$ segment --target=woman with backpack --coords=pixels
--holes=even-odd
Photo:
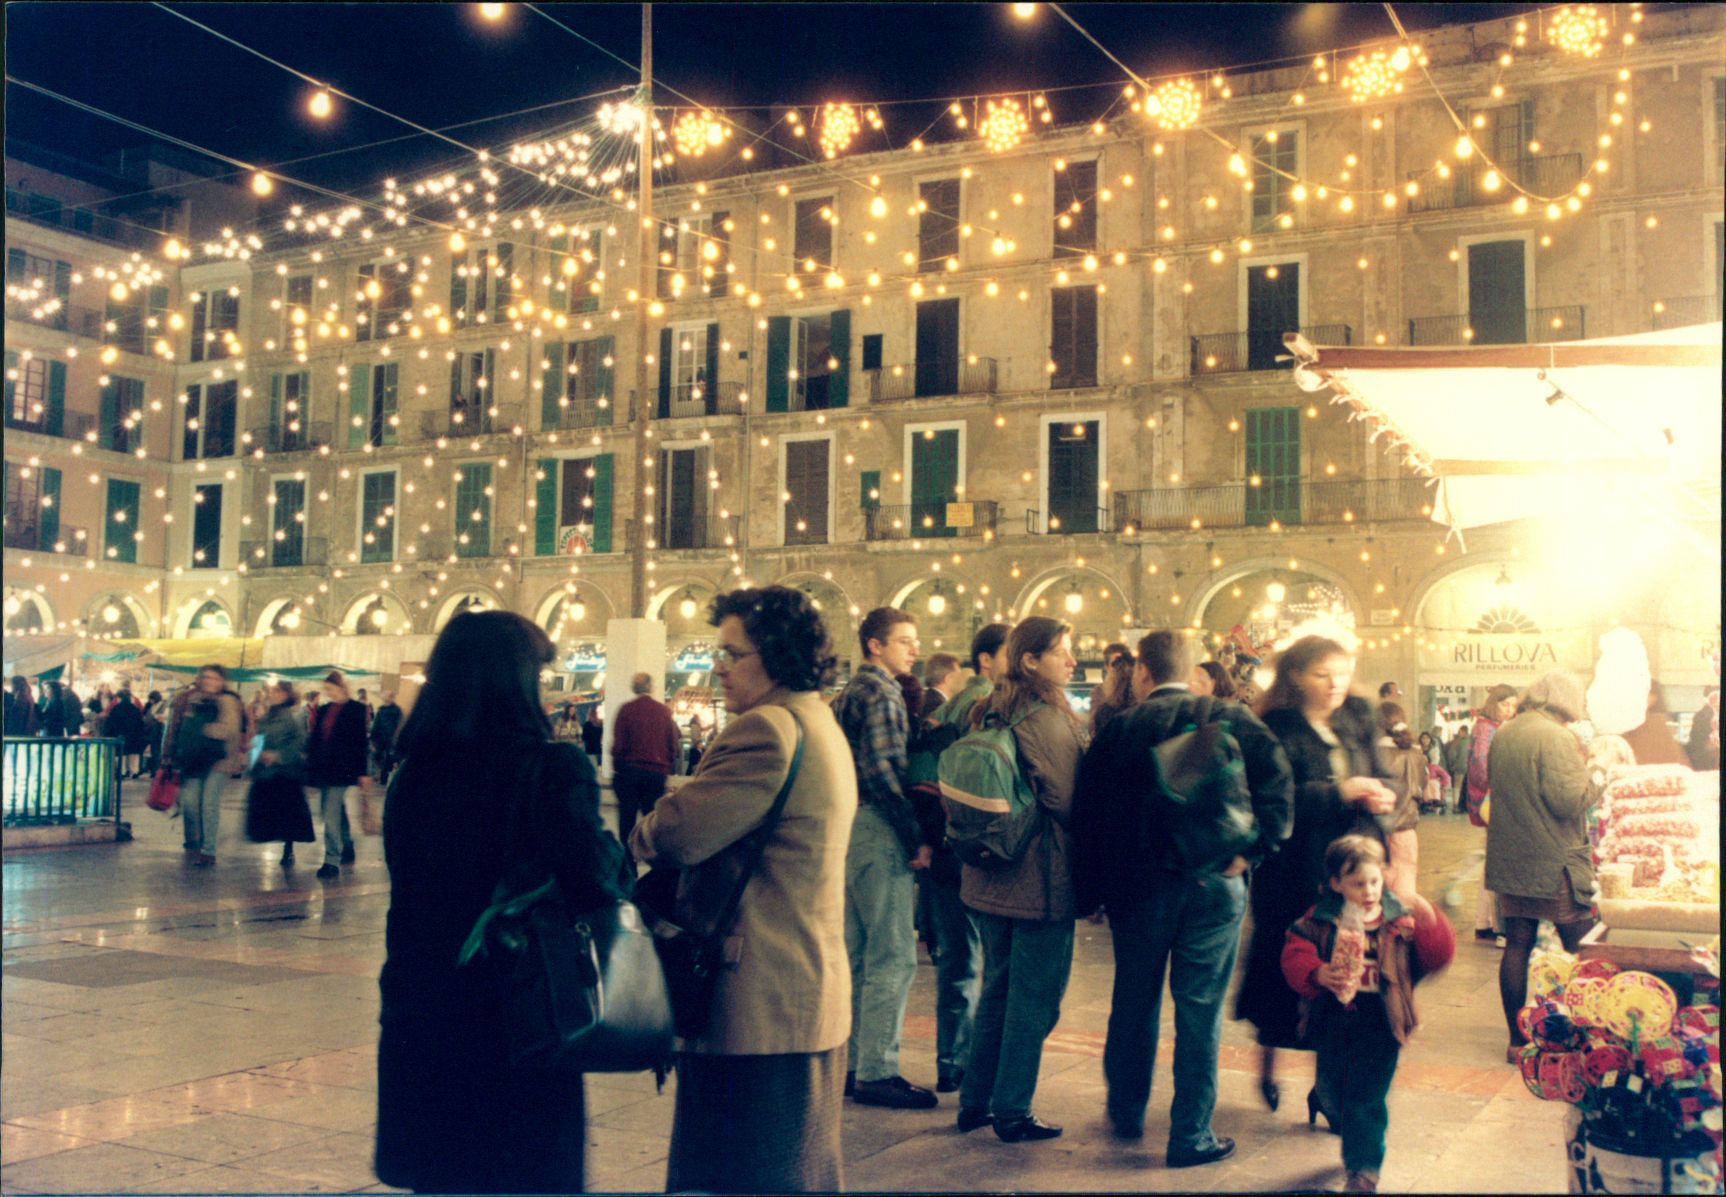
[[[240,752],[243,717],[241,700],[228,686],[228,672],[220,663],[202,666],[193,684],[175,704],[174,716],[166,732],[164,755],[182,775],[180,803],[185,825],[186,851],[196,853],[193,863],[204,868],[215,864],[219,836],[220,806],[224,781],[233,771],[232,759]]]
[[[976,705],[971,718],[972,728],[1010,727],[1022,776],[1043,814],[1019,858],[990,869],[967,862],[962,868],[961,898],[974,917],[984,948],[984,972],[971,1053],[961,1086],[957,1128],[964,1133],[990,1124],[1005,1143],[1057,1138],[1062,1128],[1044,1123],[1031,1110],[1044,1041],[1055,1026],[1071,966],[1077,910],[1071,871],[1071,841],[1066,827],[1085,739],[1063,690],[1075,671],[1070,624],[1041,616],[1021,620],[1006,640],[1007,672],[994,691]]]

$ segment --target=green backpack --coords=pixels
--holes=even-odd
[[[1042,823],[1042,808],[1023,773],[1014,728],[1036,709],[1036,703],[1008,723],[993,712],[985,715],[982,725],[964,735],[941,753],[938,764],[939,786],[947,819],[946,842],[962,863],[990,871],[1006,869],[1021,859]]]

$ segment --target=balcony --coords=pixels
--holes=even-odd
[[[940,504],[899,504],[863,508],[865,540],[873,542],[906,541],[914,539],[976,537],[993,540],[997,531],[998,504],[994,501],[969,501]]]
[[[661,550],[708,550],[734,547],[742,541],[742,522],[741,515],[713,515],[687,522],[674,522],[665,520],[655,526],[655,531],[660,533],[656,547]],[[633,538],[628,538],[628,545],[633,548]]]
[[[1060,514],[1032,509],[1026,511],[1025,530],[1027,535],[1073,535],[1107,533],[1115,530],[1115,511],[1104,506],[1093,509],[1078,511],[1070,511]]]
[[[89,552],[89,543],[85,529],[61,525],[52,541],[45,538],[40,523],[34,522],[35,514],[8,509],[5,518],[5,549],[50,552],[83,559]]]
[[[1272,370],[1280,368],[1277,358],[1285,353],[1281,332],[1248,331],[1207,334],[1190,337],[1190,372],[1192,376]],[[1302,328],[1299,333],[1314,345],[1352,345],[1352,328],[1345,323]]]
[[[996,359],[970,355],[960,362],[938,360],[865,370],[871,403],[893,402],[926,397],[994,394],[997,389],[998,373]]]
[[[249,430],[243,438],[242,444],[248,451],[262,450],[270,454],[299,452],[315,450],[323,446],[333,446],[331,422],[300,422],[297,427],[272,425]]]
[[[1460,169],[1453,168],[1450,179],[1434,178],[1426,171],[1409,173],[1408,180],[1419,184],[1421,190],[1409,200],[1408,210],[1412,213],[1453,210],[1459,208],[1510,203],[1518,193],[1510,184],[1514,183],[1536,195],[1561,196],[1570,192],[1583,177],[1583,159],[1580,153],[1526,157],[1500,165],[1501,179],[1497,188],[1488,190],[1485,178],[1494,168],[1479,164]]]
[[[1654,305],[1652,320],[1652,329],[1659,330],[1716,322],[1722,320],[1722,295],[1718,291],[1711,295],[1685,297],[1661,300]]]
[[[321,568],[328,564],[328,542],[324,537],[241,542],[239,563],[250,571],[273,569]]]
[[[45,416],[32,419],[14,418],[9,411],[4,422],[6,429],[48,436],[56,436],[67,440],[84,441],[95,429],[95,416],[85,413],[67,411],[62,414],[58,431],[51,429]]]
[[[1408,345],[1413,346],[1450,346],[1474,344],[1524,344],[1579,340],[1586,336],[1585,307],[1577,305],[1535,309],[1510,309],[1505,312],[1411,318],[1408,323]]]
[[[467,438],[511,433],[516,427],[524,427],[520,404],[465,405],[452,403],[446,410],[420,413],[420,438],[426,441]]]
[[[57,198],[9,187],[5,191],[7,216],[17,216],[89,237],[128,247],[141,248],[155,245],[160,239],[160,233],[142,228],[130,222],[95,213],[86,207],[67,207]]]
[[[106,315],[103,311],[82,306],[60,303],[51,310],[42,311],[40,317],[35,313],[46,305],[33,305],[16,301],[8,301],[5,310],[6,317],[24,324],[66,332],[94,340],[102,340]]]
[[[744,408],[744,385],[738,381],[722,381],[710,387],[704,382],[674,385],[667,401],[661,402],[657,409],[657,419],[687,419],[726,415],[740,415]]]
[[[1115,523],[1123,532],[1168,531],[1265,526],[1273,522],[1308,525],[1430,519],[1433,494],[1427,480],[1413,478],[1288,483],[1258,487],[1239,484],[1127,491],[1116,494]]]

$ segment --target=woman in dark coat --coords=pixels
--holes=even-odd
[[[41,733],[46,738],[63,738],[66,734],[67,719],[63,684],[57,681],[46,684],[43,704],[39,710],[39,722]]]
[[[4,735],[9,736],[35,736],[38,730],[38,710],[27,679],[22,675],[14,675],[6,695],[4,718]]]
[[[128,687],[122,688],[108,708],[103,717],[103,731],[105,736],[123,741],[120,750],[123,757],[122,777],[139,775],[139,760],[144,750],[142,713]]]
[[[257,731],[263,742],[252,776],[253,780],[248,797],[247,835],[254,842],[283,842],[280,865],[286,869],[295,863],[294,842],[314,842],[314,834],[304,789],[305,751],[308,735],[306,718],[298,705],[298,693],[292,682],[276,681],[266,693],[271,702],[258,722]]]
[[[1245,972],[1237,998],[1236,1017],[1254,1022],[1261,1047],[1261,1094],[1274,1111],[1281,1097],[1274,1070],[1276,1049],[1298,1047],[1299,999],[1281,974],[1281,956],[1288,927],[1303,915],[1326,881],[1324,857],[1329,844],[1346,833],[1365,833],[1387,848],[1399,795],[1376,748],[1377,730],[1374,712],[1366,700],[1348,695],[1354,662],[1340,643],[1311,635],[1293,643],[1279,659],[1274,682],[1261,700],[1257,712],[1287,752],[1294,783],[1295,815],[1290,841],[1252,877],[1250,896],[1253,930]]]
[[[443,630],[426,668],[427,681],[396,742],[403,759],[386,799],[384,848],[392,886],[381,988],[376,1171],[383,1183],[429,1193],[575,1193],[583,1190],[585,1123],[581,1077],[510,1069],[498,996],[489,973],[455,967],[460,947],[507,873],[512,888],[536,886],[550,873],[577,910],[601,906],[627,894],[622,845],[601,824],[597,778],[585,754],[570,745],[550,743],[550,728],[538,700],[538,672],[554,655],[543,630],[512,612],[459,613]]]
[[[369,768],[366,709],[364,705],[351,699],[344,676],[334,670],[324,679],[323,700],[309,722],[306,783],[318,790],[325,845],[324,860],[316,875],[321,880],[338,878],[340,865],[355,858],[345,807],[346,791],[366,776]]]

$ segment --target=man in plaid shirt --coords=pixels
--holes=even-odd
[[[853,980],[853,1022],[846,1093],[859,1103],[898,1108],[932,1108],[938,1103],[934,1093],[909,1083],[899,1074],[899,1049],[906,1004],[916,968],[914,871],[928,867],[932,852],[920,839],[913,808],[905,789],[910,721],[896,675],[909,672],[919,650],[914,617],[901,610],[884,606],[870,612],[861,623],[860,638],[864,661],[837,701],[836,712],[852,751],[858,774],[859,808],[848,849],[846,893],[846,938]]]

